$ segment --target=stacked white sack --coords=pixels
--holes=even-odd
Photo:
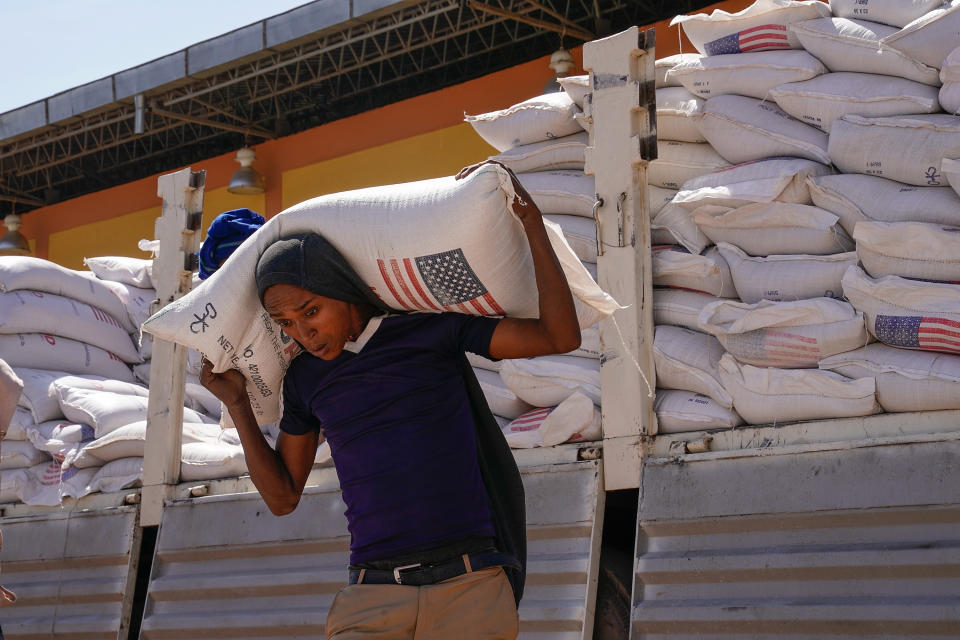
[[[832,371],[850,378],[873,377],[876,381],[878,402],[886,412],[930,411],[960,409],[960,355],[954,355],[897,348],[881,343],[873,343],[863,348],[824,359],[819,364],[820,369]]]
[[[105,256],[85,259],[85,264],[100,281],[107,286],[120,298],[135,329],[131,336],[137,345],[143,362],[133,366],[133,376],[145,385],[149,385],[153,341],[151,336],[140,329],[151,313],[151,306],[157,297],[152,271],[153,260],[118,256]],[[199,383],[201,356],[197,351],[190,349],[187,362],[185,406],[217,419],[222,415],[221,403]],[[148,250],[152,243],[142,239],[139,244],[141,249]]]
[[[0,343],[0,357],[12,366],[66,371],[77,374],[97,375],[128,381],[133,379],[129,364],[140,362],[140,357],[128,334],[135,330],[122,303],[109,287],[92,278],[42,259],[10,256],[0,258]]]
[[[509,444],[518,448],[553,445],[563,442],[599,438],[599,410],[593,406],[593,401],[574,391],[555,393],[548,404],[530,402],[530,387],[547,386],[561,389],[554,378],[564,373],[543,359],[534,359],[535,373],[523,367],[524,376],[514,372],[518,365],[509,361],[494,363],[470,354],[481,388],[494,415],[500,419]],[[555,139],[546,139],[501,150],[500,154],[491,157],[512,169],[548,220],[557,224],[574,253],[596,280],[597,236],[593,212],[595,197],[594,178],[583,173],[588,132],[581,132]],[[561,78],[562,96],[549,95],[533,101],[565,103],[568,98],[577,108],[568,124],[572,128],[585,124],[580,112],[591,91],[587,75]],[[505,115],[517,113],[528,101],[501,111],[468,119],[480,135],[490,142],[507,137],[511,116]],[[595,326],[582,330],[582,347],[570,355],[594,361],[600,357],[598,332]],[[555,121],[549,125],[533,125],[533,116],[528,113],[528,124],[541,138],[563,128]],[[492,123],[497,123],[505,129],[490,137]],[[595,420],[597,429],[590,428]],[[594,400],[599,404],[599,393]]]
[[[854,232],[857,253],[865,271],[874,278],[892,275],[915,280],[960,283],[960,227],[914,222],[864,222],[857,223]]]
[[[864,313],[870,333],[878,340],[891,346],[949,353],[960,353],[960,285],[910,280],[893,275],[873,279],[857,267],[850,267],[842,280],[845,295],[856,308]]]
[[[881,411],[875,400],[875,379],[867,377],[853,380],[831,372],[814,369],[791,369],[763,368],[739,363],[731,354],[725,354],[719,364],[719,373],[725,387],[731,394],[738,412],[751,424],[760,424],[869,415]]]
[[[960,227],[960,196],[947,186],[918,187],[879,177],[859,174],[841,174],[812,177],[806,181],[812,198],[817,206],[834,214],[839,218],[839,223],[851,237],[858,222],[865,221],[892,222],[920,222]]]
[[[956,115],[960,115],[960,45],[944,58],[944,62],[939,75],[942,84],[939,94],[939,100],[944,111]]]
[[[954,140],[960,119],[936,114],[952,94],[937,87],[952,80],[948,54],[956,47],[960,24],[960,1],[941,7],[941,0],[879,1],[868,4],[846,0],[830,3],[835,17],[823,12],[781,22],[787,29],[780,48],[803,48],[832,72],[812,77],[785,80],[759,95],[769,70],[761,69],[752,78],[725,60],[743,57],[744,28],[761,26],[745,22],[752,16],[774,17],[777,11],[800,13],[799,2],[764,0],[739,13],[677,18],[708,58],[689,57],[664,70],[662,84],[681,84],[708,99],[699,116],[700,131],[728,161],[746,160],[750,153],[789,153],[835,164],[849,175],[833,175],[828,167],[799,176],[793,199],[758,193],[765,183],[751,180],[705,183],[703,179],[683,186],[674,201],[694,213],[691,220],[672,215],[673,230],[688,250],[697,252],[716,241],[742,300],[753,305],[763,300],[802,300],[822,296],[836,298],[846,290],[841,277],[861,260],[879,274],[895,273],[912,278],[955,281],[955,233],[951,227],[960,227],[960,198],[946,186],[955,173],[960,188],[960,146]],[[822,248],[789,242],[758,247],[756,240],[772,234],[747,225],[724,225],[724,210],[703,208],[704,204],[736,208],[752,203],[776,200],[816,206],[794,211],[808,219],[798,227],[823,225]],[[688,324],[694,311],[707,302],[691,292],[669,292],[672,299],[654,300],[654,316]],[[778,46],[760,28],[751,33],[753,44]],[[773,98],[784,113],[754,101],[749,98]],[[826,144],[813,131],[829,133]],[[892,239],[917,236],[917,243]],[[915,250],[920,241],[934,250]],[[686,66],[687,82],[679,82]],[[758,117],[744,117],[752,108]],[[859,255],[851,250],[855,238]],[[810,228],[807,240],[816,240]],[[797,127],[799,121],[814,128]],[[869,223],[855,231],[858,222]]]
[[[706,306],[699,319],[701,328],[716,337],[728,352],[740,362],[760,367],[787,368],[807,368],[816,367],[820,359],[866,345],[869,341],[862,313],[855,310],[851,304],[830,298],[812,298],[814,299],[785,302],[762,301],[754,304],[730,301],[718,301]]]
[[[694,121],[700,134],[725,161],[741,164],[688,178],[672,202],[651,222],[655,240],[680,243],[681,247],[656,246],[653,255],[653,281],[657,288],[654,294],[654,318],[657,325],[654,352],[658,383],[657,412],[662,433],[711,428],[728,428],[743,422],[731,408],[732,400],[716,376],[716,366],[724,349],[714,337],[704,333],[697,317],[704,307],[723,298],[739,297],[727,260],[718,248],[707,248],[715,242],[693,219],[698,209],[718,205],[730,208],[779,200],[808,204],[810,198],[803,181],[808,174],[826,174],[826,138],[761,102],[775,85],[812,79],[827,71],[824,65],[787,39],[785,24],[824,14],[824,4],[771,2],[763,0],[741,13],[676,17],[703,56],[686,56],[664,71],[663,84],[681,85],[698,101]],[[744,114],[753,122],[741,121]]]
[[[74,376],[67,373],[17,368],[24,384],[8,437],[17,438],[17,445],[3,448],[5,456],[11,458],[5,468],[5,499],[37,505],[57,505],[65,497],[79,498],[96,491],[117,491],[140,477],[116,484],[115,467],[105,469],[107,463],[135,449],[141,457],[144,444],[148,389],[137,384],[91,376]],[[222,435],[213,420],[184,407],[185,423],[204,424],[215,437],[205,439],[202,451],[193,453],[188,445],[193,441],[191,427],[185,425],[182,480],[207,479],[239,475],[244,472],[242,451],[235,440],[236,436]],[[232,465],[220,464],[218,460],[232,460]],[[26,450],[27,445],[43,457]],[[16,462],[11,472],[10,461]]]
[[[736,13],[730,13],[718,9],[709,14],[680,15],[675,17],[670,25],[681,24],[685,34],[700,53],[708,56],[747,51],[757,51],[801,48],[799,43],[786,27],[792,23],[830,15],[830,8],[824,3],[813,0],[758,0],[749,7]]]

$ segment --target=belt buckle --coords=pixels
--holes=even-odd
[[[403,585],[400,572],[403,571],[418,568],[422,566],[421,563],[412,564],[396,567],[393,570],[393,574],[395,581],[398,585]]]

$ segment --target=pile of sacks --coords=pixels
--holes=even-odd
[[[759,0],[743,12],[676,17],[699,52],[657,60],[657,120],[662,160],[676,143],[703,145],[688,157],[706,157],[708,147],[729,165],[686,179],[668,204],[653,216],[653,270],[658,419],[661,433],[693,430],[893,412],[960,408],[960,198],[947,183],[960,152],[960,120],[954,84],[959,78],[960,1],[893,2]]]
[[[79,498],[96,491],[115,491],[137,484],[141,478],[146,428],[150,349],[149,337],[140,335],[140,324],[148,317],[150,304],[157,297],[150,276],[151,261],[117,257],[87,259],[88,271],[74,271],[40,258],[0,256],[0,356],[22,382],[22,390],[0,450],[0,503],[20,501],[34,505],[58,505],[65,496]],[[218,423],[220,403],[200,385],[194,372],[188,371],[188,392],[184,409],[182,479],[191,480],[236,476],[247,470],[236,435],[221,431]],[[199,357],[194,356],[187,368],[199,366]]]
[[[596,279],[597,241],[593,210],[595,199],[594,178],[583,173],[588,134],[582,113],[583,101],[589,92],[586,75],[560,79],[563,91],[535,97],[505,109],[465,118],[481,137],[501,153],[491,157],[512,169],[548,220],[558,225],[571,248],[591,276]],[[601,439],[600,416],[600,347],[598,326],[594,325],[582,330],[581,347],[570,354],[494,362],[472,354],[468,354],[489,405],[512,447],[523,448]]]
[[[647,169],[652,238],[658,422],[662,433],[895,412],[960,408],[960,160],[960,49],[952,53],[960,25],[960,1],[887,2],[759,0],[743,12],[676,17],[699,51],[656,60],[658,158]],[[503,110],[466,118],[480,135],[502,153],[494,157],[514,169],[548,218],[560,223],[568,242],[595,272],[596,232],[592,218],[593,180],[581,172],[588,121],[579,111],[591,94],[587,76],[560,79],[564,92],[537,97]],[[491,363],[474,358],[490,402],[514,447],[557,443],[580,426],[560,427],[563,403],[582,394],[599,404],[599,374],[582,375],[584,352],[569,356]],[[548,395],[530,394],[529,381],[563,391]],[[584,351],[595,349],[584,332]]]

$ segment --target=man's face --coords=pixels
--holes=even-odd
[[[342,353],[344,344],[352,333],[355,318],[354,305],[346,302],[321,296],[299,287],[287,284],[277,284],[268,288],[264,294],[264,306],[268,313],[280,326],[282,331],[301,344],[304,349],[316,357],[326,360],[332,360]]]

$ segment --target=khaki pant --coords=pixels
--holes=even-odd
[[[501,567],[493,567],[469,573],[437,584],[419,587],[399,585],[363,584],[348,586],[337,593],[326,620],[326,636],[328,640],[440,640],[449,638],[457,640],[512,640],[518,635],[518,617],[512,589]]]

